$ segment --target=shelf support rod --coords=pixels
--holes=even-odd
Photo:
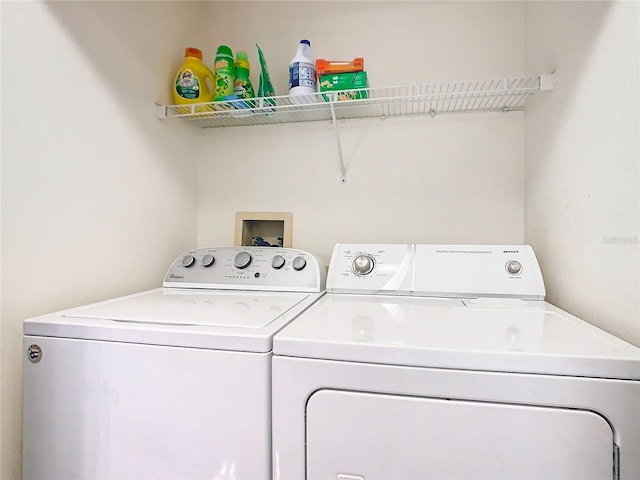
[[[341,182],[344,183],[346,182],[346,170],[344,164],[343,154],[337,121],[334,104],[335,96],[332,96],[330,103],[331,112],[334,129],[336,140],[339,160],[340,162]]]

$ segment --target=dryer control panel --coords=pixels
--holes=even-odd
[[[545,288],[538,262],[531,247],[526,245],[452,245],[397,244],[336,244],[332,255],[327,283],[327,291],[337,293],[355,293],[472,298],[479,297],[504,297],[531,300],[545,300]]]
[[[182,254],[174,260],[164,279],[163,287],[276,291],[320,292],[325,289],[326,271],[324,264],[317,256],[301,250],[277,247],[212,247],[191,250]]]

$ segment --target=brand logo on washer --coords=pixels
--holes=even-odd
[[[28,350],[28,354],[29,360],[33,363],[37,363],[41,360],[42,356],[42,352],[41,348],[37,345],[33,344],[29,346]]]
[[[179,275],[171,274],[170,273],[169,278],[174,279],[183,279],[184,277],[183,275]]]
[[[503,250],[503,253],[516,253],[516,254],[520,252],[517,250]]]

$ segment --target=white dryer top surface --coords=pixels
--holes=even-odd
[[[29,335],[136,343],[258,352],[267,352],[271,350],[272,336],[323,294],[321,293],[238,291],[195,289],[161,288],[30,319],[24,322],[24,334]]]
[[[378,295],[336,294],[329,293],[274,337],[274,355],[380,364],[487,371],[632,379],[640,379],[640,349],[617,338],[543,301],[495,298],[460,299]]]

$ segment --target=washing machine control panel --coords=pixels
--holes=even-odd
[[[531,247],[524,245],[435,245],[411,244],[337,244],[332,255],[327,282],[327,290],[336,293],[355,293],[474,298],[479,297],[507,297],[534,300],[543,300],[545,296],[544,284],[538,263]]]
[[[277,247],[214,247],[190,250],[178,256],[170,266],[163,283],[163,287],[226,289],[276,291],[299,291],[318,292],[324,290],[326,281],[326,269],[322,261],[313,254],[296,249]]]

